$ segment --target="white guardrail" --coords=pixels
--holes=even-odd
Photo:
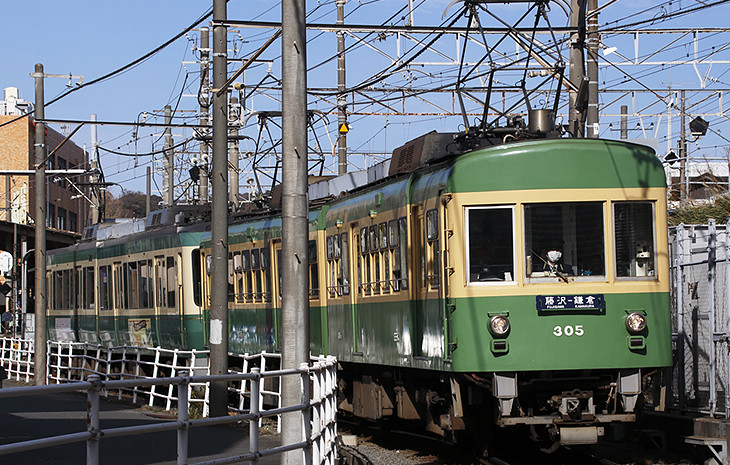
[[[336,360],[332,357],[313,357],[311,365],[289,370],[270,369],[280,363],[280,355],[271,353],[232,355],[241,361],[241,371],[230,369],[228,375],[209,375],[208,352],[132,347],[105,347],[82,343],[66,343],[48,342],[48,385],[0,389],[0,399],[9,397],[64,392],[87,391],[89,424],[87,431],[4,445],[0,445],[0,455],[83,441],[87,443],[87,464],[98,464],[98,444],[101,437],[105,438],[176,429],[178,433],[178,464],[188,464],[187,441],[189,428],[249,421],[249,454],[216,460],[216,464],[246,461],[257,464],[258,458],[301,448],[307,456],[305,463],[329,465],[336,462]],[[141,397],[151,406],[156,404],[168,410],[178,408],[178,422],[99,430],[99,397],[113,395],[114,391],[120,399],[126,392],[135,403]],[[258,451],[259,430],[264,418],[275,418],[280,432],[280,414],[301,410],[306,430],[301,442]],[[11,338],[0,338],[0,361],[10,379],[29,383],[33,378],[33,341]],[[212,380],[224,380],[229,382],[229,392],[237,394],[236,405],[228,408],[233,414],[224,417],[208,418],[208,386]],[[309,404],[282,406],[279,388],[282,376],[301,376],[302,399],[310,398]],[[189,409],[196,403],[202,405],[202,419],[189,419]],[[197,462],[201,465],[214,462]]]

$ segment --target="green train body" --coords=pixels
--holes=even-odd
[[[340,410],[371,419],[394,417],[423,421],[430,431],[450,436],[461,430],[485,431],[496,415],[498,425],[544,425],[563,444],[594,442],[610,423],[632,421],[648,374],[671,364],[671,342],[665,175],[652,149],[624,142],[583,139],[536,139],[504,143],[486,138],[460,150],[454,136],[431,133],[398,149],[390,163],[389,175],[363,186],[315,200],[309,213],[310,335],[312,353],[334,354],[342,364]],[[64,269],[82,270],[87,261],[98,265],[168,256],[178,257],[177,325],[165,311],[130,310],[116,305],[107,317],[102,309],[49,309],[50,337],[61,338],[60,327],[70,327],[67,336],[80,340],[96,340],[107,344],[140,342],[133,329],[138,320],[153,327],[144,343],[193,348],[204,348],[211,286],[229,286],[229,351],[237,353],[278,350],[281,344],[281,218],[278,211],[232,218],[229,224],[229,283],[210,283],[210,232],[201,225],[169,227],[158,232],[171,246],[141,239],[155,230],[49,253],[49,279]],[[546,252],[559,248],[563,256],[558,266],[548,262]],[[129,291],[116,291],[114,302]]]

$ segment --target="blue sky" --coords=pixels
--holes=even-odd
[[[0,75],[0,88],[19,87],[22,98],[32,101],[34,95],[32,74],[35,63],[43,63],[46,73],[82,75],[87,82],[140,57],[181,31],[212,6],[211,0],[167,0],[118,2],[37,0],[30,2],[3,2],[5,47],[0,48],[3,71]],[[103,121],[135,121],[142,112],[160,112],[167,103],[187,112],[197,109],[196,99],[189,96],[197,91],[197,65],[190,63],[196,59],[192,47],[199,34],[193,31],[144,63],[108,81],[84,88],[47,108],[46,116],[50,118],[86,120],[93,112]],[[461,120],[432,117],[387,118],[361,116],[352,120],[354,126],[347,144],[355,151],[388,152],[407,140],[430,130],[456,131]],[[600,15],[601,24],[614,20],[624,24],[702,5],[696,0],[661,4],[663,11],[656,2],[619,0]],[[350,24],[403,24],[403,13],[390,19],[393,13],[407,5],[407,0],[349,0],[345,8]],[[132,158],[103,154],[102,160],[107,178],[131,190],[144,190],[143,178],[148,157]],[[160,130],[149,130],[134,144],[132,140],[131,128],[105,126],[98,129],[101,146],[128,153],[149,151]],[[388,60],[362,45],[348,55],[348,85],[355,85],[388,64]],[[229,19],[276,21],[280,18],[280,3],[272,0],[247,1],[231,0],[228,7]],[[658,24],[646,24],[639,27],[724,27],[730,14],[729,3]],[[698,75],[689,67],[646,70],[640,80],[648,87],[668,87],[668,83],[698,87]],[[416,25],[439,25],[449,0],[416,1]],[[242,57],[249,55],[267,39],[272,31],[242,29],[234,43],[238,49],[228,54]],[[334,35],[310,32],[309,64],[318,63],[335,53]],[[335,20],[334,1],[307,2],[310,22],[331,23]],[[309,86],[330,86],[336,83],[334,62],[328,62],[310,73]],[[407,76],[403,73],[391,78],[392,85],[430,86],[440,78],[426,79],[415,70]],[[716,65],[707,73],[718,81],[709,81],[710,88],[730,88],[728,65]],[[47,102],[67,90],[68,79],[48,79],[45,85]],[[603,39],[607,46],[615,43],[626,56],[631,56],[633,45],[625,39],[608,34]],[[667,60],[677,59],[692,52],[691,47],[685,44],[668,49],[661,57]],[[524,12],[524,3],[511,6],[495,5],[489,7],[506,17]],[[614,88],[640,86],[634,82],[623,82],[608,70],[601,79]],[[706,139],[700,143],[713,155],[729,144],[721,138]],[[278,73],[280,46],[278,42],[262,57],[273,60],[273,75]],[[553,26],[565,26],[568,20],[554,3],[550,16]],[[257,111],[278,109],[275,99],[251,101]],[[248,72],[247,81],[255,82],[268,71],[265,63]],[[84,127],[73,139],[80,146],[90,143],[90,130]],[[730,126],[714,117],[710,124],[730,139]],[[326,153],[330,149],[334,134],[318,134],[320,145]],[[395,52],[386,41],[371,39],[370,44]],[[618,137],[608,129],[608,121],[602,123],[601,137]],[[711,38],[719,47],[730,42],[724,34]],[[454,69],[446,67],[442,80],[454,75]],[[730,53],[725,49],[716,56],[729,61]],[[442,49],[445,53],[456,54],[446,43]],[[674,125],[673,139],[678,137],[678,118]],[[324,110],[330,103],[319,101],[317,107]],[[190,136],[179,130],[176,140]],[[612,103],[612,97],[604,96],[601,103]],[[330,129],[337,116],[329,116]],[[485,18],[487,27],[498,25]],[[423,60],[438,58],[424,54]],[[647,37],[649,44],[660,40]],[[663,151],[667,140],[660,143]],[[466,25],[462,18],[457,25]],[[355,44],[348,38],[348,47]]]

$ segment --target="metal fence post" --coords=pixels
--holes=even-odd
[[[260,388],[260,369],[256,367],[251,369],[251,373],[256,376],[250,380],[250,407],[249,412],[251,415],[255,415],[249,422],[249,452],[255,455],[253,459],[248,462],[252,465],[258,464],[259,450],[259,424],[260,404],[259,400]]]
[[[683,411],[685,407],[686,388],[685,373],[685,343],[686,337],[684,325],[684,282],[685,242],[685,229],[683,224],[679,224],[676,230],[676,247],[675,266],[676,276],[675,280],[676,290],[677,326],[678,337],[677,338],[677,351],[676,358],[678,366],[678,380],[677,391],[680,411]]]
[[[708,244],[708,267],[709,311],[710,337],[708,349],[710,378],[709,381],[709,391],[710,415],[714,416],[716,412],[717,401],[716,394],[717,365],[716,360],[716,335],[717,333],[715,321],[716,310],[715,287],[716,276],[717,238],[716,221],[713,219],[709,219],[708,224],[709,239]]]
[[[725,226],[725,258],[725,294],[726,298],[725,303],[725,346],[726,350],[723,352],[725,355],[726,384],[725,393],[725,417],[730,419],[730,342],[728,339],[730,336],[730,219],[728,219]]]
[[[189,388],[190,378],[188,370],[180,370],[179,373],[181,380],[178,386],[178,400],[177,404],[178,414],[178,422],[180,425],[177,432],[177,465],[187,465],[188,461],[189,411]]]
[[[311,406],[310,369],[308,363],[300,363],[300,369],[304,371],[301,375],[301,397],[303,430],[303,441],[307,443],[303,448],[304,465],[312,465],[313,461],[312,451],[313,453],[312,443]]]
[[[87,380],[92,384],[87,393],[87,428],[91,436],[87,441],[87,465],[99,465],[99,439],[100,415],[99,411],[100,407],[100,391],[101,385],[100,376],[96,375],[91,375]]]

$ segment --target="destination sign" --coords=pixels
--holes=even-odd
[[[537,311],[572,310],[601,310],[605,309],[605,300],[603,294],[592,294],[590,295],[569,295],[547,296],[536,296]]]

